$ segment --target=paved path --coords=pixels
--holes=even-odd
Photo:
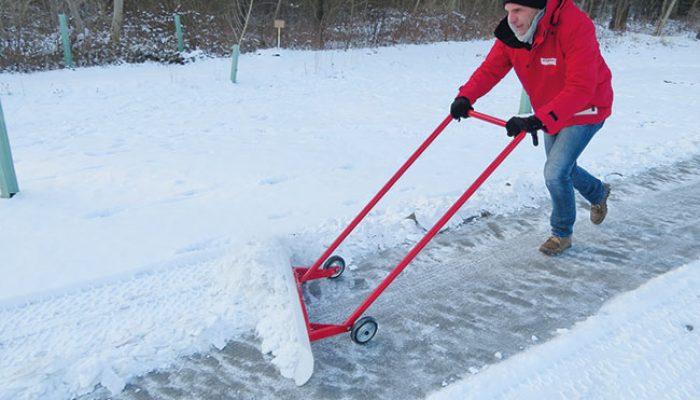
[[[606,300],[622,292],[632,290],[653,277],[700,257],[700,157],[668,167],[655,169],[639,176],[614,180],[608,219],[599,227],[588,222],[588,211],[581,202],[573,248],[563,256],[551,258],[541,255],[536,249],[548,235],[548,205],[507,217],[483,217],[438,236],[366,313],[379,321],[378,335],[366,346],[354,345],[346,334],[313,343],[316,364],[314,377],[303,387],[297,388],[291,380],[284,379],[259,351],[259,344],[253,336],[232,342],[221,351],[188,357],[171,369],[149,374],[133,381],[117,399],[328,399],[419,398],[488,364],[496,363],[555,335],[557,329],[565,329],[595,313]],[[312,320],[331,324],[344,320],[409,249],[401,248],[386,251],[360,263],[357,269],[348,272],[339,280],[313,282],[305,288]],[[105,390],[98,390],[83,399],[107,399]]]

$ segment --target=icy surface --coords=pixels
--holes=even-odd
[[[562,332],[562,336],[514,357],[504,363],[491,366],[477,376],[466,379],[428,397],[432,400],[465,398],[474,399],[560,399],[583,398],[608,399],[696,399],[700,394],[700,339],[694,329],[700,322],[700,261],[696,261],[656,278],[635,291],[621,295],[602,307],[598,314],[575,326],[572,332]]]
[[[384,357],[397,372],[413,369],[422,373],[409,384],[387,386],[411,398],[456,380],[456,374],[479,370],[499,352],[505,360],[519,348],[550,339],[549,330],[522,329],[499,348],[487,345],[501,329],[479,330],[479,336],[454,336],[462,342],[478,337],[484,344],[475,353],[455,354],[455,343],[438,343],[436,349],[456,361],[437,372],[421,369],[426,355],[407,351],[425,346],[401,336],[388,347],[368,347],[366,366],[334,338],[314,346],[320,379],[336,373],[365,388],[360,393],[314,384],[297,392],[284,392],[291,380],[278,381],[295,357],[295,341],[267,322],[288,323],[284,302],[289,296],[271,272],[287,265],[308,266],[445,115],[457,88],[485,57],[490,41],[328,52],[282,51],[280,58],[267,51],[241,56],[238,85],[228,82],[230,59],[214,59],[183,66],[128,65],[26,74],[0,74],[0,92],[21,192],[12,199],[0,202],[0,398],[67,398],[89,392],[102,397],[105,390],[132,395],[134,378],[152,370],[144,379],[182,379],[183,385],[154,384],[158,398],[177,397],[177,393],[239,393],[265,397],[249,386],[266,382],[290,396],[313,393],[369,396],[386,366],[375,361]],[[605,39],[604,52],[613,70],[616,93],[615,113],[580,160],[591,172],[611,180],[687,160],[700,153],[700,136],[692,109],[698,109],[699,42],[681,37],[662,39],[636,35]],[[324,282],[309,284],[307,293],[316,320],[335,322],[391,267],[404,245],[414,243],[508,141],[502,130],[472,119],[451,125],[338,252],[345,257],[354,276],[332,289]],[[546,190],[541,176],[542,150],[522,145],[450,223],[451,228],[489,215],[477,225],[490,240],[458,239],[450,246],[462,260],[472,250],[480,262],[495,259],[489,246],[516,232],[524,238],[515,259],[527,259],[546,232]],[[657,221],[644,220],[645,212],[626,209],[648,225],[631,232],[612,222],[602,230],[646,257],[619,256],[617,248],[601,254],[612,265],[641,265],[635,284],[616,284],[603,292],[630,290],[647,279],[689,261],[692,253],[681,244],[698,242],[692,227],[673,229],[677,237],[668,237]],[[488,281],[476,279],[477,287],[464,283],[473,269],[459,269],[467,276],[444,274],[443,255],[426,253],[375,307],[388,326],[404,323],[395,303],[415,312],[403,328],[431,338],[442,329],[423,322],[420,310],[431,291],[395,298],[402,282],[423,269],[451,279],[463,305]],[[477,106],[479,110],[506,119],[517,107],[521,90],[512,74]],[[201,369],[182,370],[190,359],[209,365],[221,355],[227,361],[216,364],[243,384],[217,385],[198,380]],[[660,250],[645,238],[676,240],[674,255],[656,263]],[[579,282],[544,278],[555,293]],[[516,301],[486,309],[497,316],[518,309]],[[587,241],[577,240],[578,260],[595,253]],[[559,309],[584,318],[597,310],[595,301],[584,310]],[[496,289],[475,297],[486,305],[500,298]],[[600,238],[577,225],[577,237]],[[677,218],[696,221],[694,214],[678,211]],[[447,291],[440,282],[424,290]],[[562,267],[549,265],[556,277]]]

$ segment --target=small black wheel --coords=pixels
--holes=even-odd
[[[339,256],[335,255],[336,256],[332,256],[326,260],[322,267],[324,269],[335,267],[339,267],[339,270],[328,278],[335,279],[341,276],[345,269],[345,262],[343,258]]]
[[[375,319],[371,317],[367,316],[361,318],[354,323],[351,332],[351,338],[355,343],[363,345],[369,342],[375,335],[378,329],[378,325]]]

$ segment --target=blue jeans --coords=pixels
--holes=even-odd
[[[544,135],[546,159],[544,170],[545,182],[552,200],[552,210],[550,221],[553,235],[566,238],[571,236],[573,232],[573,226],[576,219],[575,189],[587,200],[594,205],[600,203],[604,196],[604,189],[602,181],[594,177],[585,170],[577,165],[577,160],[596,132],[603,126],[603,122],[595,124],[570,126],[563,129],[556,135]]]

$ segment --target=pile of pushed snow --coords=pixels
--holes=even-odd
[[[303,318],[299,304],[295,299],[298,295],[290,261],[292,257],[290,247],[284,244],[281,239],[270,239],[264,241],[252,242],[233,252],[220,265],[225,284],[230,291],[239,295],[242,302],[250,308],[250,313],[255,330],[261,341],[261,352],[272,354],[272,363],[278,367],[282,375],[296,380],[299,385],[306,381],[297,376],[297,369],[310,355],[308,334],[305,327]]]
[[[294,380],[298,384],[305,383],[313,365],[306,326],[293,273],[293,266],[310,266],[316,259],[346,226],[347,222],[336,220],[310,231],[285,237],[277,236],[252,240],[245,244],[231,246],[228,253],[219,264],[222,288],[235,295],[250,317],[249,324],[255,327],[255,332],[261,343],[261,352],[272,355],[272,363],[277,366],[283,376]],[[366,218],[338,249],[336,254],[343,254],[346,263],[352,268],[352,262],[376,251],[420,238],[424,233],[414,219],[404,218],[392,213],[380,213]]]

